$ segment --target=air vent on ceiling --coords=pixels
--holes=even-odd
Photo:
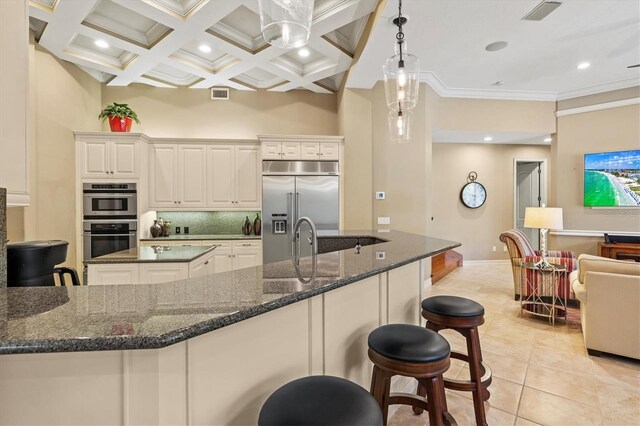
[[[214,100],[229,100],[229,88],[219,87],[212,87],[211,90],[211,99]]]
[[[540,21],[546,17],[557,8],[561,5],[561,2],[553,1],[544,1],[539,4],[532,10],[526,15],[521,20]]]

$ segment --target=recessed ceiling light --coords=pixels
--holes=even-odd
[[[544,142],[551,142],[552,140],[552,138],[550,137],[546,137],[544,140]]]
[[[507,47],[508,43],[505,41],[497,41],[489,44],[485,47],[485,50],[490,52],[497,51],[501,50]]]
[[[308,57],[310,54],[310,52],[308,48],[302,48],[298,50],[298,55],[301,57]]]
[[[108,48],[109,46],[109,45],[106,41],[99,39],[100,40],[95,40],[95,45],[101,48]]]
[[[210,46],[203,44],[201,44],[198,48],[201,52],[206,53],[210,53],[212,50]]]
[[[577,69],[582,70],[589,68],[592,65],[588,62],[583,62],[577,65]]]
[[[489,142],[493,140],[494,139],[490,136],[485,136],[483,140],[486,142]]]

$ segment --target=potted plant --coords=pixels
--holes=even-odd
[[[103,109],[99,115],[99,119],[103,120],[108,119],[111,131],[114,132],[130,132],[132,123],[134,120],[137,124],[141,124],[136,113],[126,104],[119,104],[114,102]]]

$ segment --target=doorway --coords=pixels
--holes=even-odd
[[[539,207],[546,204],[546,160],[532,160],[514,159],[514,227],[525,233],[534,248],[540,249],[539,231],[535,229],[525,228],[524,223],[525,212],[527,207]]]

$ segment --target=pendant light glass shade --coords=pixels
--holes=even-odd
[[[397,110],[407,111],[413,109],[417,104],[419,85],[420,64],[418,58],[414,55],[406,53],[402,53],[402,61],[398,50],[398,46],[396,43],[396,55],[386,60],[383,66],[384,79],[387,105],[390,110]],[[403,49],[406,49],[406,43]]]
[[[268,43],[274,46],[288,49],[301,47],[307,44],[309,38],[313,12],[314,0],[258,0],[261,29],[264,40]]]
[[[395,111],[391,110],[388,114],[388,118],[390,134],[390,139],[396,143],[406,143],[410,142],[411,134],[410,136],[411,129],[412,111],[397,110]]]

